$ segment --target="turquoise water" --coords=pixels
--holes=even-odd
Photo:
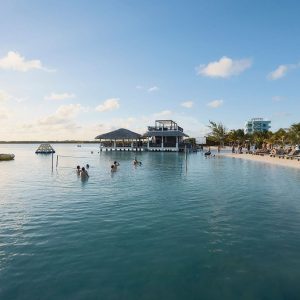
[[[300,188],[300,171],[276,166],[228,158],[205,159],[200,153],[189,155],[187,165],[182,154],[168,153],[145,153],[137,154],[143,165],[136,168],[130,164],[136,154],[127,152],[97,153],[97,145],[83,145],[80,149],[74,145],[53,145],[58,154],[78,157],[60,157],[57,170],[51,171],[51,157],[33,154],[38,145],[0,145],[0,152],[17,154],[15,161],[0,163],[0,299],[218,299],[300,299]],[[90,163],[90,180],[82,182],[75,172],[76,165]],[[121,165],[115,174],[110,173],[110,163],[117,159]]]

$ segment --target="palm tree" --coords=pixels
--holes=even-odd
[[[229,143],[238,144],[244,144],[245,140],[246,142],[247,136],[245,134],[243,129],[236,129],[238,130],[232,129],[227,135],[227,140]]]
[[[291,125],[288,131],[288,138],[291,144],[295,145],[298,144],[299,146],[300,142],[300,123],[295,123]]]
[[[260,149],[264,143],[268,142],[268,139],[272,136],[272,132],[268,131],[264,131],[266,132],[254,132],[251,136],[251,141]]]
[[[287,135],[288,137],[286,130],[285,130],[281,128],[275,132],[272,137],[272,141],[274,141],[274,143],[278,144],[283,147],[284,147],[287,142]]]
[[[218,123],[211,121],[209,121],[210,125],[208,125],[211,131],[209,134],[209,136],[213,141],[218,143],[219,145],[223,147],[226,136],[226,130],[225,126],[221,123],[216,124]]]

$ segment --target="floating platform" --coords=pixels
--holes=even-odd
[[[14,154],[0,154],[0,161],[6,161],[13,160],[15,156]]]
[[[50,144],[41,144],[35,152],[37,154],[50,154],[55,153],[55,151]]]

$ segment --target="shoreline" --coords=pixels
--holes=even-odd
[[[261,156],[259,155],[245,154],[221,153],[218,155],[220,156],[237,159],[243,159],[256,162],[265,163],[280,166],[298,169],[300,169],[300,161],[296,160],[277,158],[279,157],[270,157],[269,155]]]

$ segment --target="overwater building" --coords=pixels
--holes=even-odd
[[[103,134],[97,136],[96,139],[99,139],[100,143],[100,151],[153,151],[176,152],[184,150],[186,146],[183,142],[184,137],[189,137],[183,131],[182,127],[178,126],[178,124],[172,120],[156,120],[154,126],[148,126],[147,132],[143,135],[131,131],[123,128]]]
[[[184,137],[189,137],[183,131],[182,127],[178,126],[178,124],[172,120],[156,120],[154,126],[148,126],[148,130],[144,135],[147,139],[147,151],[175,151],[177,152],[181,150],[182,143]]]
[[[262,118],[252,118],[252,119],[246,122],[245,124],[245,128],[244,130],[246,134],[251,134],[255,132],[265,132],[270,130],[271,126],[271,122],[270,120],[266,120]]]

